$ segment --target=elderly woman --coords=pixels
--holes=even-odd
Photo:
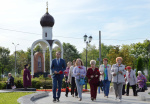
[[[117,101],[117,97],[119,97],[119,101],[122,101],[122,91],[123,83],[125,82],[124,77],[125,73],[126,75],[125,65],[121,64],[123,60],[122,57],[117,57],[116,60],[116,64],[113,64],[112,67],[111,72],[112,70],[112,78],[113,86],[115,91],[116,99]]]
[[[92,102],[94,100],[96,100],[97,90],[97,85],[99,81],[99,78],[100,74],[99,69],[95,67],[96,63],[96,61],[95,60],[91,60],[90,62],[91,66],[91,68],[88,68],[87,73],[88,81],[90,85],[91,98]]]
[[[137,81],[138,83],[139,90],[136,92],[144,92],[145,90],[144,86],[146,85],[146,81],[147,81],[146,77],[143,75],[141,71],[138,71]]]
[[[126,95],[129,96],[129,87],[131,86],[133,90],[133,96],[137,96],[136,89],[137,77],[136,79],[135,71],[130,68],[132,67],[128,66],[125,68],[127,69],[126,78],[127,89],[126,90]]]
[[[75,93],[75,97],[77,98],[78,97],[77,88],[75,82],[75,78],[73,74],[73,68],[74,70],[76,60],[73,60],[73,66],[70,67],[68,78],[68,82],[72,83],[71,84],[71,94],[73,98],[74,96],[74,91]]]
[[[27,87],[31,86],[31,79],[30,70],[28,69],[29,65],[27,63],[25,66],[24,64],[24,68],[23,79],[23,84],[25,91],[27,88]]]
[[[73,73],[75,77],[75,80],[76,84],[79,97],[79,101],[83,100],[82,99],[82,93],[83,85],[80,84],[80,80],[81,78],[85,78],[86,74],[86,69],[83,65],[83,61],[82,63],[81,59],[77,59],[76,62],[76,66],[73,70]]]
[[[101,75],[100,78],[102,80],[103,84],[104,94],[104,98],[106,95],[107,99],[109,94],[109,89],[112,76],[111,73],[111,65],[108,64],[108,59],[106,58],[103,59],[103,64],[101,65],[100,66],[99,70]]]
[[[64,71],[65,75],[64,73],[66,87],[66,92],[65,96],[68,97],[69,88],[68,77],[69,71],[72,64],[72,62],[70,60],[67,64],[66,70]]]

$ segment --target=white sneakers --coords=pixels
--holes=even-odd
[[[119,102],[122,102],[122,99],[119,99]]]

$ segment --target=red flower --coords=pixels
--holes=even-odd
[[[63,74],[63,72],[61,71],[59,71],[59,74]]]
[[[125,69],[126,71],[126,68]]]
[[[69,87],[66,88],[69,89]]]
[[[99,70],[96,71],[99,72]]]
[[[83,68],[79,66],[78,68],[81,69]]]
[[[66,74],[69,72],[64,72]]]

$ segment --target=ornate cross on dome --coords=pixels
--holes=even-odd
[[[47,8],[46,9],[47,14],[48,12],[48,0],[46,3]]]

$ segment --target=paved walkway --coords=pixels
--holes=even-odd
[[[83,99],[82,101],[78,101],[78,98],[75,98],[70,95],[70,92],[68,97],[65,97],[65,93],[63,92],[62,92],[60,100],[61,101],[57,103],[66,104],[85,104],[96,103],[100,104],[98,103],[103,104],[150,104],[150,102],[140,101],[137,99],[137,97],[132,96],[132,92],[130,95],[131,96],[124,96],[123,94],[123,97],[122,102],[120,102],[117,100],[115,100],[115,96],[112,92],[109,96],[109,98],[105,98],[103,94],[103,93],[97,95],[97,100],[95,101],[91,101],[90,96],[90,94],[88,93],[83,93],[82,97],[83,96],[82,100]],[[52,93],[50,93],[50,96],[43,98],[40,99],[35,101],[34,104],[49,104],[53,103],[52,100],[53,100]]]

